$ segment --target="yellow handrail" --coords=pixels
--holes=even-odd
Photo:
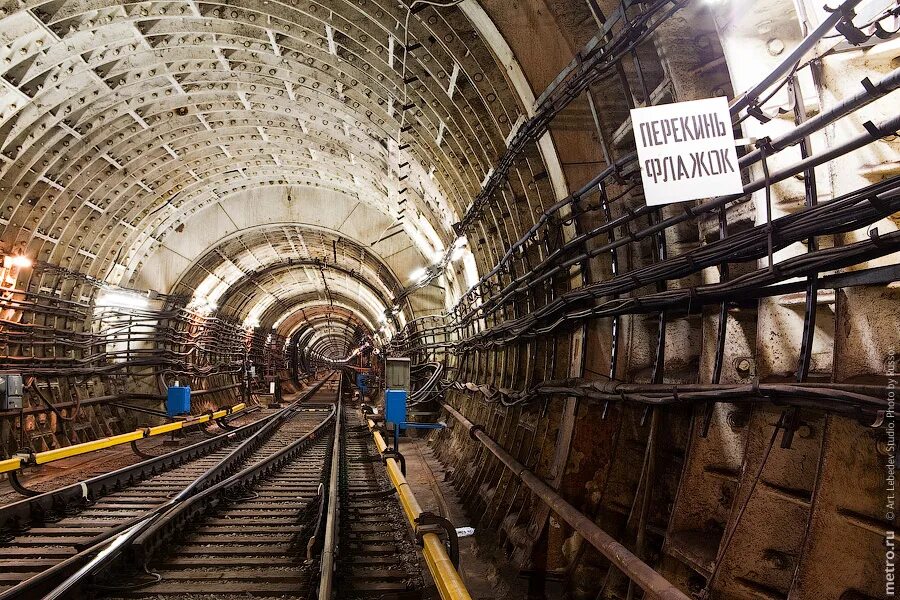
[[[471,600],[471,597],[461,577],[449,557],[443,542],[436,533],[426,533],[422,536],[423,552],[429,570],[443,600]],[[385,461],[388,477],[397,491],[403,509],[412,527],[416,528],[416,521],[422,510],[410,488],[396,460],[388,457]],[[369,428],[373,435],[378,452],[383,454],[387,446],[380,432],[374,430],[375,424],[372,420],[367,420]]]
[[[145,438],[183,429],[187,427],[204,423],[230,415],[234,414],[246,408],[246,403],[240,403],[231,407],[185,419],[154,427],[141,428],[134,431],[74,445],[42,452],[31,455],[18,455],[8,459],[0,460],[0,473],[15,471],[32,464],[43,464],[69,457],[89,452],[107,448]]]

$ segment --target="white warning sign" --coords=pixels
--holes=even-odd
[[[659,205],[743,192],[743,187],[735,147],[735,143],[727,99],[723,97],[706,99],[633,109],[631,115],[647,205]]]

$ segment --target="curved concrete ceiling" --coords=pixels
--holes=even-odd
[[[291,1],[123,3],[108,1],[27,2],[0,12],[0,189],[4,194],[0,225],[8,249],[113,284],[192,295],[204,281],[198,274],[227,270],[226,263],[237,261],[242,274],[257,274],[227,293],[228,314],[241,318],[262,313],[260,297],[275,297],[277,306],[292,305],[312,288],[327,302],[330,288],[355,297],[370,321],[415,268],[429,264],[455,240],[451,225],[460,218],[533,96],[497,30],[475,1],[449,7],[364,0],[352,2]],[[367,234],[351,236],[370,248],[358,267],[333,265],[312,278],[309,261],[327,254],[334,239],[318,236],[304,250],[286,248],[284,233],[270,223],[262,235],[275,252],[256,264],[250,259],[263,248],[246,241],[242,259],[224,245],[214,259],[213,243],[255,225],[237,222],[226,206],[251,197],[274,206],[293,190],[333,205],[325,221],[348,221],[336,207],[366,207],[352,227]],[[525,182],[545,171],[540,158],[525,158],[514,168]],[[220,234],[206,244],[176,240],[205,227]],[[407,317],[443,308],[432,296],[416,305],[413,299]],[[283,218],[283,210],[272,210],[274,221],[320,225],[321,218]],[[42,270],[29,285],[47,287],[57,271]],[[211,212],[221,210],[231,223],[219,229],[209,225]]]
[[[244,320],[250,315],[255,322],[263,312],[273,305],[288,306],[293,298],[314,291],[322,302],[332,303],[336,293],[355,298],[372,320],[390,308],[404,288],[387,265],[365,245],[331,231],[303,225],[285,223],[242,230],[207,250],[180,278],[173,290],[217,306],[222,315]],[[262,322],[264,326],[270,327],[274,322]]]

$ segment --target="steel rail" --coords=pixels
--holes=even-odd
[[[337,415],[334,405],[328,416],[311,431],[262,460],[184,500],[172,506],[146,527],[139,531],[130,544],[137,561],[144,562],[167,541],[182,531],[185,525],[194,518],[208,509],[210,502],[214,502],[230,489],[256,481],[293,459],[298,452],[302,451],[306,444],[316,438],[322,431]]]
[[[184,464],[188,461],[208,454],[235,440],[251,434],[260,428],[267,422],[268,418],[263,418],[254,422],[202,441],[112,472],[98,475],[84,481],[49,491],[0,507],[0,531],[8,530],[12,531],[26,528],[28,523],[34,520],[34,514],[52,515],[61,506],[93,502],[105,496],[112,490],[118,490],[129,486],[129,482],[139,481]]]
[[[168,501],[92,539],[90,547],[70,557],[38,575],[15,586],[0,594],[0,600],[34,598],[38,590],[45,590],[66,576],[64,581],[42,596],[46,600],[53,600],[66,597],[74,590],[83,585],[87,578],[103,569],[120,556],[123,550],[130,547],[138,537],[165,514],[214,488],[218,488],[242,474],[227,476],[227,471],[248,454],[250,447],[250,442],[263,436],[271,424],[280,421],[279,417],[286,415],[315,393],[327,380],[328,376],[302,392],[295,402],[268,418],[265,423],[237,448]],[[218,482],[202,491],[197,490],[211,479]],[[185,493],[189,488],[192,495]]]
[[[339,477],[341,453],[343,376],[339,376],[334,439],[333,443],[328,486],[327,509],[323,547],[320,562],[320,579],[317,600],[332,600],[337,539],[339,492]]]
[[[661,600],[691,600],[687,596],[655,570],[641,560],[627,548],[594,523],[591,519],[567,502],[554,490],[517,460],[485,433],[480,426],[474,424],[450,405],[442,404],[448,413],[464,427],[472,439],[478,440],[556,514],[567,523],[602,554],[625,575],[654,599]]]
[[[427,532],[422,535],[423,554],[427,565],[442,600],[471,600],[471,597],[460,575],[449,556],[443,541],[436,533]],[[385,465],[388,476],[398,495],[402,507],[411,527],[416,528],[418,518],[423,512],[408,484],[400,466],[394,458],[385,458]],[[374,439],[378,452],[382,453],[388,448],[382,434],[375,429],[375,423],[370,419],[366,420]]]

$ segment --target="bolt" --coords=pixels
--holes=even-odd
[[[769,549],[764,552],[764,557],[767,564],[774,569],[783,570],[789,567],[791,562],[787,556],[782,552]]]
[[[748,417],[747,413],[740,411],[732,411],[726,416],[726,421],[731,429],[734,430],[742,429],[747,425]]]
[[[784,42],[777,38],[774,38],[769,40],[766,44],[767,49],[769,53],[773,56],[777,56],[783,53],[785,46]]]

